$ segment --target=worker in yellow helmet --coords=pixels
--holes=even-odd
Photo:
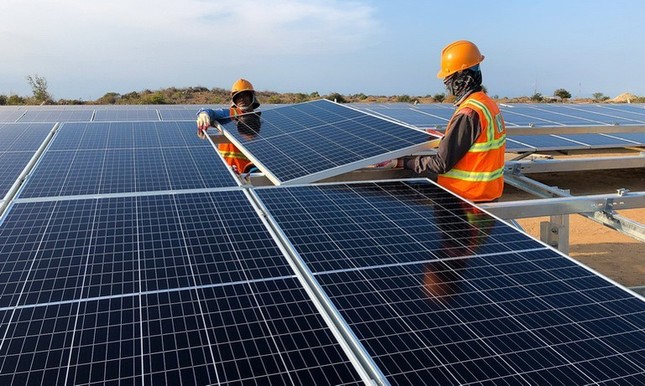
[[[449,122],[435,154],[422,156],[405,157],[401,159],[384,162],[376,165],[380,167],[402,167],[413,170],[417,173],[429,173],[442,186],[467,199],[476,202],[494,201],[502,195],[506,130],[503,118],[497,104],[483,91],[480,64],[484,58],[475,44],[465,40],[460,40],[447,45],[441,52],[441,67],[437,75],[444,83],[449,93],[456,98],[455,104],[457,108]]]
[[[259,107],[260,104],[256,97],[255,91],[252,84],[247,79],[238,79],[231,88],[231,105],[229,109],[211,109],[203,108],[198,111],[197,125],[198,129],[197,135],[201,138],[206,138],[206,132],[208,128],[212,126],[215,121],[229,119],[239,120],[238,127],[243,134],[248,134],[250,130],[257,134],[259,126],[259,114],[250,114],[252,119],[248,119],[249,114]],[[232,169],[238,173],[247,173],[253,169],[253,164],[236,146],[229,142],[218,144],[218,150],[226,162]],[[250,125],[245,122],[253,122]]]

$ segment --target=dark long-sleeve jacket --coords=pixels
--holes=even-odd
[[[412,170],[418,173],[442,174],[452,169],[457,163],[466,153],[474,143],[481,131],[479,116],[475,111],[469,108],[464,108],[457,113],[450,121],[450,125],[446,130],[446,134],[441,140],[436,154],[419,156],[404,157],[404,168]]]

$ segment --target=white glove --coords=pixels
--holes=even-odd
[[[197,125],[199,130],[202,131],[206,131],[211,125],[209,114],[205,112],[201,112],[198,116],[197,121]]]

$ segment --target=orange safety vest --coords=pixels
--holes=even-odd
[[[453,168],[444,174],[440,174],[437,181],[440,185],[465,198],[472,201],[489,201],[499,198],[502,194],[504,183],[503,179],[506,130],[502,115],[497,105],[485,93],[480,91],[472,94],[458,107],[453,117],[457,115],[462,108],[470,108],[478,114],[482,130],[474,143],[463,157]],[[449,122],[448,131],[451,126]]]
[[[228,142],[224,143],[218,143],[218,150],[221,155],[224,159],[227,164],[239,173],[243,173],[248,172],[253,163],[233,144],[233,143]],[[242,112],[232,106],[230,109],[230,117],[235,117],[240,114],[242,114]]]

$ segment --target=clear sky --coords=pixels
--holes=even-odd
[[[645,35],[643,28],[645,1],[639,0],[433,1],[245,0],[1,0],[0,8],[0,94],[31,95],[26,76],[36,74],[47,79],[50,93],[56,98],[93,100],[109,92],[124,93],[149,89],[197,86],[228,88],[239,76],[251,80],[257,89],[284,92],[396,95],[430,95],[446,91],[437,76],[441,48],[454,40],[465,39],[475,42],[486,58],[482,64],[484,83],[491,95],[515,97],[540,93],[551,96],[557,88],[565,88],[575,97],[588,97],[597,92],[613,97],[626,91],[645,97]]]

